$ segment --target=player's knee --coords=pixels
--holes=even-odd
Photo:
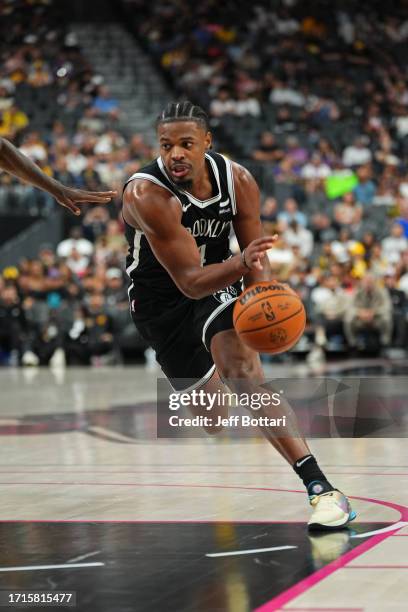
[[[239,381],[261,379],[262,375],[262,371],[256,361],[252,359],[236,359],[233,358],[224,364],[220,372],[220,375],[223,380],[227,380],[234,386],[239,385]]]

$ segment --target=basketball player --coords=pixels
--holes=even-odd
[[[80,215],[80,210],[76,204],[94,203],[103,204],[109,202],[116,193],[115,191],[99,192],[89,192],[64,186],[59,182],[46,175],[41,169],[26,156],[24,155],[6,139],[0,138],[0,169],[1,169],[34,186],[51,194],[59,204],[67,208],[76,215]]]
[[[260,199],[258,186],[246,169],[211,150],[211,136],[205,111],[189,102],[169,103],[157,120],[157,132],[160,148],[160,157],[130,177],[125,185],[123,199],[123,214],[129,247],[127,271],[131,280],[129,293],[132,317],[140,333],[155,350],[159,364],[175,390],[180,392],[202,389],[209,393],[221,389],[227,392],[222,380],[235,381],[241,392],[266,391],[258,385],[264,380],[259,355],[241,342],[233,327],[232,314],[234,303],[241,292],[241,277],[246,285],[271,278],[266,253],[273,245],[276,237],[263,236],[260,218]],[[291,464],[306,486],[313,510],[309,524],[311,528],[337,528],[345,526],[355,516],[346,497],[329,483],[299,432],[293,414],[289,414],[291,437],[277,437],[275,432],[265,427],[264,434],[285,459]],[[232,225],[242,251],[233,257],[229,250],[229,237]],[[181,379],[194,379],[194,384],[185,389]],[[218,430],[210,426],[205,429],[211,433]],[[222,414],[226,407],[218,407]]]

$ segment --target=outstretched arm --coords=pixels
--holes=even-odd
[[[237,212],[233,221],[233,226],[241,251],[247,247],[251,242],[264,236],[260,215],[260,193],[256,182],[248,170],[235,162],[233,165],[234,183],[237,203]],[[244,281],[246,286],[262,281],[270,280],[272,275],[268,257],[264,256],[262,262],[262,267],[247,271],[244,277]],[[275,235],[273,240],[277,240],[277,235]]]
[[[22,180],[51,194],[57,201],[61,205],[67,208],[77,215],[81,214],[77,204],[93,203],[103,204],[109,202],[116,193],[115,191],[97,192],[90,192],[67,187],[45,174],[41,169],[6,139],[0,138],[0,168]]]
[[[220,263],[201,266],[200,254],[195,240],[181,222],[182,214],[180,204],[171,194],[147,181],[135,180],[126,187],[123,200],[123,215],[126,222],[133,227],[142,229],[157,259],[167,271],[180,290],[189,298],[200,299],[226,287],[236,281],[250,269],[261,268],[261,260],[266,250],[273,246],[274,239],[269,236],[262,237],[248,245],[245,251],[245,264],[240,254]]]

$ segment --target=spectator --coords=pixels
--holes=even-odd
[[[399,201],[399,215],[401,215],[397,218],[397,222],[403,227],[403,231],[404,237],[408,239],[408,199],[404,198],[400,198]]]
[[[408,239],[404,235],[404,228],[397,222],[391,226],[390,235],[382,240],[382,247],[384,256],[389,264],[393,265],[399,262],[401,255],[408,247]]]
[[[110,96],[110,92],[106,86],[101,86],[99,89],[98,94],[95,98],[93,103],[93,107],[98,114],[102,115],[106,115],[112,119],[118,119],[120,113],[118,101]]]
[[[48,156],[47,148],[45,142],[41,139],[40,135],[37,131],[33,131],[28,133],[23,140],[23,143],[19,150],[33,161],[43,163],[47,160]]]
[[[58,245],[57,250],[57,255],[62,258],[68,258],[71,254],[74,248],[80,255],[85,257],[89,260],[92,255],[94,248],[93,243],[83,237],[83,232],[81,227],[75,226],[70,232],[70,237],[64,240]]]
[[[13,285],[7,285],[0,290],[0,363],[5,363],[13,365],[17,365],[22,352],[24,338],[27,328],[27,324],[24,312],[21,307],[16,287]]]
[[[85,255],[81,255],[81,254],[74,245],[71,250],[69,254],[65,259],[66,264],[71,271],[77,276],[80,277],[84,276],[87,270],[89,262],[89,258]]]
[[[18,133],[28,126],[29,122],[28,116],[13,103],[9,108],[3,110],[0,116],[0,136],[13,140]]]
[[[259,117],[261,113],[261,110],[259,102],[254,96],[250,96],[245,92],[241,92],[238,94],[238,98],[235,104],[235,114],[238,116],[246,116]]]
[[[228,89],[224,88],[220,88],[215,99],[213,99],[210,105],[210,114],[215,117],[219,118],[225,115],[231,115],[235,114],[235,104],[230,94]]]
[[[307,223],[307,219],[306,215],[298,210],[298,204],[294,198],[288,198],[284,204],[284,211],[278,214],[278,222],[282,231],[287,228],[292,221],[296,221],[299,226],[306,227]]]
[[[273,88],[270,93],[269,97],[269,101],[273,104],[278,105],[290,105],[298,107],[302,107],[305,103],[305,99],[302,93],[292,88],[286,84],[280,81],[275,81]]]
[[[342,158],[344,166],[349,167],[355,167],[370,163],[372,159],[372,154],[370,150],[367,146],[367,140],[363,137],[360,136],[354,140],[353,144],[345,148],[343,152],[343,158]]]
[[[390,344],[392,331],[392,307],[390,298],[387,290],[378,285],[374,276],[368,273],[361,281],[360,284],[352,297],[350,305],[345,314],[344,320],[345,332],[347,340],[350,346],[354,348],[365,346],[367,339],[367,333],[375,332],[379,336],[382,347],[386,347]],[[360,338],[363,333],[364,339]]]
[[[261,208],[261,221],[265,224],[272,224],[276,223],[278,214],[278,207],[277,203],[276,198],[272,197],[267,197],[264,202]]]
[[[393,321],[393,344],[398,347],[405,348],[407,344],[407,332],[408,310],[408,298],[404,291],[397,288],[397,281],[394,270],[392,268],[387,270],[384,279],[385,286],[388,291],[392,305]]]
[[[323,162],[321,157],[319,153],[314,153],[311,157],[310,161],[303,166],[301,173],[302,178],[306,180],[316,180],[320,181],[328,177],[331,173],[331,169],[327,164]]]
[[[371,180],[372,172],[370,164],[365,164],[367,165],[360,166],[357,171],[357,175],[359,180],[359,184],[355,187],[353,191],[357,202],[364,206],[368,206],[372,204],[376,193],[376,187],[375,183]]]
[[[314,317],[316,322],[315,337],[316,344],[321,347],[325,347],[329,339],[331,340],[335,339],[337,346],[341,345],[343,341],[343,320],[350,301],[350,297],[341,286],[338,278],[332,275],[328,275],[323,279],[322,283],[324,291],[317,288],[312,290],[311,294],[311,298],[314,305]]]
[[[296,219],[289,222],[287,229],[283,233],[283,238],[288,245],[292,247],[296,246],[299,247],[301,257],[307,258],[311,256],[313,249],[313,236],[311,231],[300,225]]]
[[[281,160],[284,154],[281,148],[277,145],[274,134],[268,131],[261,132],[258,148],[253,151],[252,156],[254,160],[265,162],[275,162]]]
[[[376,277],[383,277],[389,267],[390,262],[385,255],[383,251],[382,247],[380,243],[374,243],[371,250],[370,259],[369,257],[370,272]]]
[[[97,238],[105,234],[106,230],[109,220],[109,213],[107,209],[99,206],[94,206],[88,210],[83,220],[83,226],[84,236],[88,238],[91,242],[95,242]]]
[[[89,324],[88,328],[89,346],[92,362],[98,366],[101,362],[100,358],[113,350],[113,321],[109,314],[107,313],[105,299],[102,294],[96,293],[89,297],[88,318]]]
[[[128,309],[128,296],[125,283],[124,282],[122,271],[118,268],[111,267],[106,271],[105,294],[107,308],[120,308]]]
[[[339,228],[348,227],[353,234],[360,229],[363,213],[362,205],[357,204],[353,192],[344,194],[342,202],[335,205],[334,212],[334,219]]]

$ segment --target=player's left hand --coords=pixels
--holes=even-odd
[[[113,197],[117,195],[116,191],[93,192],[62,186],[58,189],[58,192],[53,194],[55,198],[60,205],[69,209],[74,215],[79,215],[81,211],[78,205],[81,205],[89,203],[102,204],[107,204]]]

